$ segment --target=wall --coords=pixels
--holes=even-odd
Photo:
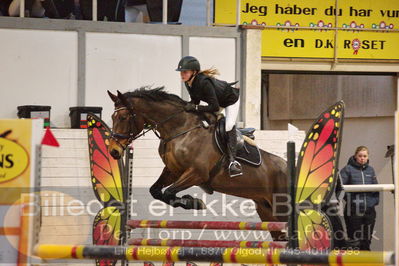
[[[20,105],[51,105],[51,127],[70,128],[69,107],[76,106],[103,106],[103,119],[110,124],[113,105],[106,92],[119,90],[123,92],[145,86],[165,86],[166,90],[188,99],[187,94],[180,81],[179,73],[175,71],[178,62],[183,55],[191,54],[198,57],[204,69],[212,66],[220,70],[221,74],[220,78],[232,81],[239,79],[240,73],[240,52],[241,32],[234,28],[211,28],[194,26],[115,23],[81,21],[71,21],[0,17],[0,55],[3,61],[0,67],[0,98],[5,103],[0,112],[0,118],[16,118],[16,107]]]
[[[2,103],[2,107],[0,113],[0,117],[5,118],[16,118],[17,106],[24,105],[52,105],[51,118],[55,125],[66,125],[68,122],[68,117],[64,115],[70,106],[76,106],[77,102],[77,32],[64,32],[48,30],[22,30],[0,29],[0,57],[2,62],[0,65],[0,80],[2,81],[0,87],[0,98]]]
[[[152,87],[165,86],[166,90],[177,95],[181,96],[181,88],[178,74],[174,70],[181,55],[181,38],[177,36],[164,36],[132,34],[98,33],[87,33],[86,38],[86,92],[85,97],[87,106],[103,106],[103,120],[111,125],[111,115],[114,108],[112,102],[106,93],[108,89],[115,94],[117,89],[123,92],[129,91],[144,86],[154,86]]]

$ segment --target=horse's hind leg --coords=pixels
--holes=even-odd
[[[270,221],[274,221],[279,222],[278,218],[277,217],[273,215],[273,211],[272,207],[267,200],[257,200],[255,201],[256,205],[256,210],[261,220],[262,221],[266,222]],[[286,233],[285,233],[281,231],[271,231],[270,233],[273,239],[273,241],[286,241],[287,239]]]

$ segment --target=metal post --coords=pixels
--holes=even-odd
[[[236,26],[240,25],[241,23],[241,17],[240,15],[241,9],[240,5],[241,7],[241,0],[237,0],[236,9]]]
[[[132,182],[131,176],[133,156],[133,148],[130,144],[126,149],[124,159],[124,163],[122,159],[123,166],[121,170],[122,178],[122,186],[123,196],[124,200],[122,209],[125,213],[122,217],[122,224],[125,225],[130,218],[131,199],[132,191]],[[120,237],[121,237],[121,245],[126,245],[127,241],[128,234],[126,230],[122,230]],[[125,259],[121,259],[121,266],[127,266],[129,262]]]
[[[394,193],[395,219],[395,224],[398,225],[399,221],[399,133],[398,135],[399,129],[399,111],[397,110],[395,114],[395,130],[396,134],[395,141],[395,168],[394,181],[395,189]],[[395,265],[399,265],[399,230],[398,226],[394,226],[395,230],[395,253],[396,251]],[[397,76],[397,87],[399,87],[399,76]],[[399,94],[397,94],[398,100],[399,103]]]
[[[334,58],[333,62],[331,66],[331,70],[334,70],[338,61],[338,29],[337,31],[338,23],[338,13],[338,0],[336,0],[335,3],[335,23],[334,27],[336,28],[334,31],[334,55],[333,53]]]
[[[98,4],[97,6],[97,0],[92,0],[92,19],[93,21],[97,21],[98,16],[97,13]]]
[[[207,24],[208,28],[211,24],[211,0],[207,0]]]
[[[20,17],[25,17],[25,0],[20,0],[20,6],[19,13]]]
[[[168,15],[167,17],[168,9],[168,0],[163,0],[162,13],[162,24],[167,24],[167,19]]]
[[[291,213],[289,217],[288,224],[288,247],[292,249],[297,248],[296,225],[295,195],[296,179],[295,155],[295,142],[291,141],[287,141],[287,161],[288,191],[290,197],[291,207]]]
[[[77,66],[78,70],[78,75],[77,86],[78,84],[77,93],[77,102],[78,106],[85,106],[86,90],[86,85],[85,87],[86,81],[86,34],[83,30],[79,30],[77,31],[78,35],[78,54],[77,58],[78,62]]]

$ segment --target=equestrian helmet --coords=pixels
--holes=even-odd
[[[179,62],[176,71],[183,71],[187,70],[200,71],[200,64],[198,60],[194,57],[190,56],[184,56]]]

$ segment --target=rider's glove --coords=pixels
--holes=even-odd
[[[198,110],[198,106],[192,103],[188,103],[184,106],[184,110],[188,112],[193,112]]]

